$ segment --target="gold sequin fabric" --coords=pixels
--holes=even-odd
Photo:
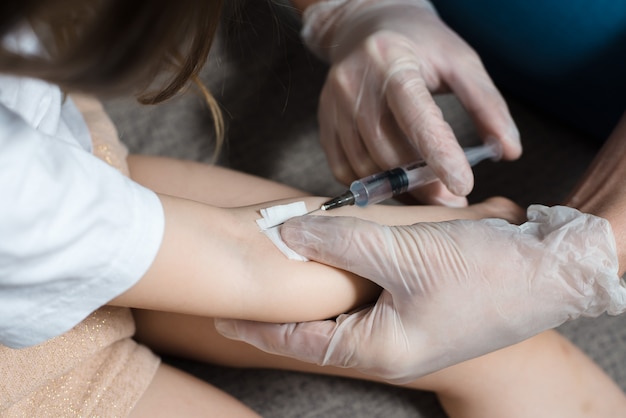
[[[6,418],[59,417],[126,417],[147,388],[155,374],[160,361],[149,349],[137,343],[132,339],[135,327],[130,309],[105,306],[97,310],[68,332],[36,346],[22,349],[12,349],[0,345],[0,417]],[[126,148],[119,142],[114,126],[104,112],[99,102],[86,96],[72,98],[83,114],[92,134],[95,155],[127,175]]]
[[[126,417],[150,384],[160,360],[147,348],[138,344],[131,338],[134,332],[134,323],[129,308],[103,307],[96,311],[69,332],[36,346],[18,350],[0,346],[0,356],[3,372],[0,381],[0,416],[8,418],[56,417]]]
[[[89,129],[91,136],[94,155],[116,168],[124,174],[129,176],[129,170],[126,162],[126,158],[128,154],[127,148],[120,142],[117,129],[104,110],[100,102],[89,96],[78,94],[72,94],[71,98],[80,111]]]

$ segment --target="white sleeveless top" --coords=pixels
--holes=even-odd
[[[67,331],[95,310],[128,289],[140,279],[152,263],[161,244],[164,226],[163,208],[156,194],[132,181],[93,155],[90,135],[82,116],[69,98],[65,98],[58,87],[39,80],[0,75],[0,344],[15,348],[33,345]],[[18,32],[2,41],[29,54],[37,44],[31,33]]]

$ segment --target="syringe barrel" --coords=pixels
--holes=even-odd
[[[354,181],[350,187],[350,191],[355,195],[355,205],[362,207],[377,203],[410,190],[427,184],[437,180],[437,177],[424,161],[417,161],[397,168],[379,173]]]
[[[355,197],[354,204],[361,207],[377,203],[410,190],[417,188],[430,183],[438,179],[434,172],[426,165],[425,161],[421,160],[390,170],[372,175],[368,177],[354,181],[350,186],[350,190]],[[491,141],[483,145],[463,149],[471,166],[475,165],[479,162],[487,158],[492,158],[499,159],[502,153],[501,146],[497,141]]]

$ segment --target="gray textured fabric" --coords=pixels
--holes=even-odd
[[[314,59],[301,47],[293,20],[274,3],[246,2],[242,8],[229,12],[203,78],[223,107],[227,124],[228,142],[218,163],[237,169],[288,184],[319,195],[331,195],[343,190],[330,174],[316,137],[316,116],[317,96],[324,77],[325,66]],[[240,370],[214,366],[178,359],[166,359],[172,363],[229,392],[266,417],[415,417],[440,418],[445,416],[433,395],[368,382],[271,370]],[[482,163],[476,167],[476,187],[471,196],[472,202],[494,195],[507,196],[523,206],[533,203],[555,204],[563,200],[595,153],[597,146],[557,122],[548,120],[520,103],[510,101],[511,110],[520,128],[525,148],[524,157],[513,163]],[[118,126],[123,140],[133,152],[162,155],[208,162],[211,158],[213,146],[212,124],[209,112],[198,95],[188,95],[156,107],[140,107],[131,99],[106,100],[105,106]],[[616,318],[605,317],[592,320],[579,320],[562,327],[561,331],[588,354],[626,390],[626,316]],[[450,95],[437,98],[454,130],[465,144],[477,143],[478,139],[471,122],[459,104]],[[287,20],[275,20],[276,12]]]

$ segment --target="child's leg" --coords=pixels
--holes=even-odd
[[[190,375],[170,366],[162,364],[148,388],[131,413],[130,418],[187,417],[203,417],[207,416],[226,417],[258,417],[258,415],[240,402],[224,392]]]
[[[566,417],[571,418],[601,418],[622,416],[626,410],[626,397],[609,377],[576,347],[556,332],[550,331],[511,347],[448,368],[415,381],[406,386],[416,389],[436,392],[449,416],[455,418],[521,418],[525,417],[542,418]],[[375,380],[351,370],[317,366],[264,353],[244,343],[227,340],[216,332],[210,319],[149,311],[136,311],[138,339],[159,352],[226,366],[252,368],[271,368],[334,375],[371,380]]]
[[[453,417],[497,417],[518,418],[528,417],[539,418],[566,417],[570,418],[595,417],[617,417],[626,416],[626,397],[619,387],[590,359],[570,342],[555,331],[548,331],[524,342],[473,360],[449,368],[438,373],[442,383],[449,387],[438,387],[437,392],[444,408]]]
[[[210,165],[162,157],[135,155],[129,155],[128,160],[131,178],[143,185],[157,192],[199,201],[220,207],[233,207],[246,206],[268,201],[308,195],[294,188],[240,172]]]

